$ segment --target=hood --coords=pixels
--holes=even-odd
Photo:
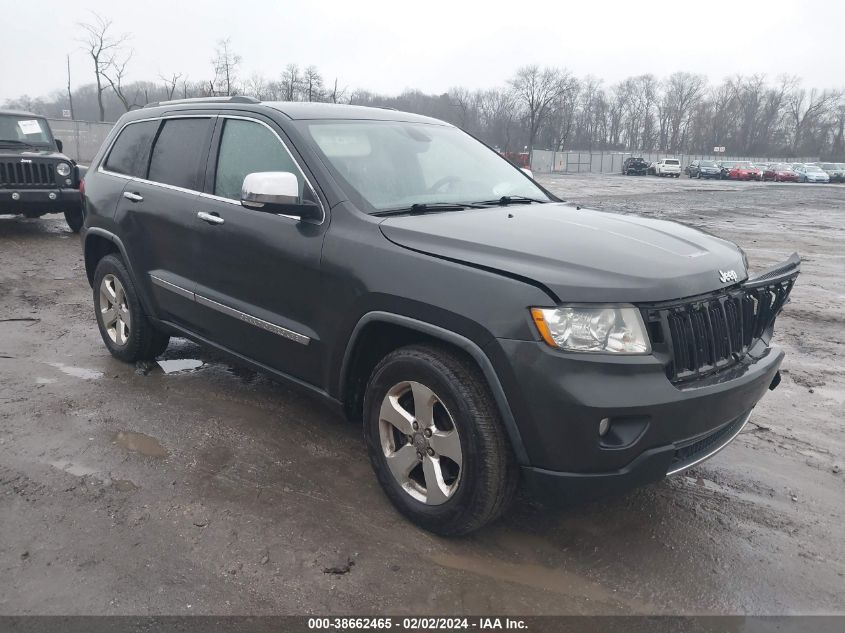
[[[605,302],[647,302],[669,300],[710,292],[730,285],[735,282],[721,283],[719,271],[735,271],[740,281],[747,277],[741,251],[732,243],[677,223],[582,209],[564,203],[548,203],[387,218],[379,226],[387,239],[406,248],[527,280],[543,287],[558,301]]]
[[[25,158],[34,159],[32,158],[62,160],[72,162],[67,156],[54,149],[36,149],[25,147],[14,147],[4,146],[0,142],[0,158]]]

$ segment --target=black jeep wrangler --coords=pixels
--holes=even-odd
[[[62,142],[54,138],[46,118],[31,113],[0,110],[0,214],[20,214],[30,218],[38,217],[50,213],[64,213],[67,223],[73,232],[79,232],[83,222],[80,193],[81,169],[75,162],[62,153]]]
[[[322,397],[360,425],[378,481],[397,508],[424,528],[445,534],[467,533],[503,513],[519,481],[549,498],[573,501],[621,490],[679,472],[717,453],[741,432],[758,400],[776,384],[784,351],[770,345],[773,326],[800,270],[797,255],[761,275],[749,276],[745,254],[733,243],[677,223],[594,211],[564,203],[505,158],[456,127],[431,118],[391,110],[332,104],[259,102],[245,97],[164,103],[123,115],[95,158],[85,180],[84,256],[97,324],[106,347],[115,357],[132,362],[162,354],[171,335],[187,337]]]

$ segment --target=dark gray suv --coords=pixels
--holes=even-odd
[[[424,117],[385,109],[310,103],[267,103],[238,97],[158,104],[123,116],[91,165],[85,181],[84,256],[99,328],[110,353],[127,362],[153,358],[164,350],[171,335],[187,337],[312,392],[360,424],[379,483],[399,510],[424,528],[443,534],[466,534],[503,513],[520,482],[547,498],[571,502],[625,489],[678,472],[714,454],[738,435],[758,400],[777,383],[783,352],[769,345],[775,318],[786,302],[800,267],[797,254],[772,270],[749,279],[744,253],[734,244],[676,223],[586,210],[563,202],[491,149],[450,124]]]

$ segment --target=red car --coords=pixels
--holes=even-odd
[[[761,180],[761,174],[760,170],[749,163],[745,162],[740,162],[733,166],[729,171],[727,177],[733,180]]]
[[[776,182],[799,182],[799,174],[792,169],[791,165],[785,164],[772,164],[764,171],[762,177],[763,181],[770,180]]]

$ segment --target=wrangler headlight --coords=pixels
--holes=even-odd
[[[607,307],[575,307],[563,306],[556,308],[532,308],[531,313],[535,324],[545,342],[552,347],[563,350],[581,352],[596,352],[630,354],[647,354],[651,352],[650,342],[639,310],[631,306]]]
[[[71,171],[70,165],[67,163],[61,162],[57,164],[56,169],[57,172],[60,176],[65,177],[69,175]]]

